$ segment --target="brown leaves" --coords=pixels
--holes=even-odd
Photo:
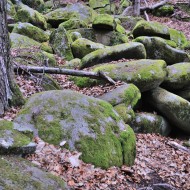
[[[96,168],[93,165],[82,162],[79,157],[82,153],[68,151],[68,150],[57,147],[44,142],[40,138],[35,138],[35,142],[38,143],[36,154],[28,156],[28,159],[39,166],[54,174],[63,178],[67,182],[69,186],[75,189],[88,189],[92,190],[99,189],[111,190],[109,189],[135,190],[136,188],[156,183],[167,183],[181,190],[185,190],[190,189],[190,155],[185,152],[175,149],[168,145],[173,139],[168,138],[153,134],[137,134],[137,155],[135,165],[131,167],[123,166],[120,168],[116,167],[112,167],[107,170]],[[174,140],[178,143],[181,141]]]

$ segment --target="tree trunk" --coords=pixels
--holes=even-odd
[[[133,0],[134,4],[133,3],[134,13],[135,16],[139,16],[140,14],[140,0]]]
[[[10,54],[10,46],[8,33],[7,24],[6,8],[7,2],[6,0],[1,0],[0,3],[0,114],[1,116],[11,103],[14,104],[16,103],[21,104],[23,103],[23,99],[19,90],[15,83],[13,81],[13,72],[11,69],[11,64],[10,66],[11,61]]]

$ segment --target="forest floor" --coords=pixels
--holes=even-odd
[[[79,159],[80,153],[78,152],[71,152],[63,148],[49,144],[38,138],[34,139],[37,144],[37,150],[35,154],[27,156],[27,159],[48,171],[64,179],[71,188],[78,190],[97,190],[101,189],[108,190],[134,190],[143,187],[150,187],[154,184],[161,183],[169,184],[178,190],[190,190],[190,149],[182,149],[174,148],[173,144],[183,145],[184,143],[190,137],[183,135],[181,136],[163,137],[157,134],[136,134],[137,142],[137,153],[135,163],[132,167],[123,166],[120,168],[116,167],[112,167],[107,170],[96,168],[90,164],[86,164]],[[73,82],[69,81],[67,76],[63,75],[53,75],[63,89],[71,89],[87,95],[96,97],[111,90],[116,87],[108,84],[89,88],[80,88],[73,84]],[[36,78],[20,75],[22,76],[16,76],[16,80],[23,94],[26,98],[30,97],[34,93],[42,91],[39,80]],[[156,17],[149,14],[150,20],[160,22],[170,27],[183,31],[190,41],[190,22],[185,22],[172,17]],[[12,107],[11,109],[7,111],[1,119],[13,120],[16,115],[21,108]],[[182,18],[186,13],[177,7],[176,8],[175,14],[179,14]],[[153,3],[156,1],[151,0],[147,3]],[[180,1],[172,1],[173,4]],[[117,85],[121,85],[123,83],[118,82]]]

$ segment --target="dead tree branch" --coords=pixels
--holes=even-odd
[[[169,142],[167,144],[172,147],[179,150],[183,151],[190,154],[190,149],[187,148],[173,141]]]
[[[153,10],[160,7],[164,5],[168,2],[168,0],[164,0],[160,2],[155,4],[154,5],[149,7],[145,6],[146,7],[141,7],[140,10],[143,11]]]
[[[19,66],[14,66],[14,71],[17,73],[24,71],[25,72],[30,73],[40,73],[57,74],[61,74],[75,76],[83,77],[87,77],[95,79],[108,81],[110,83],[115,85],[116,83],[115,81],[108,76],[103,72],[101,71],[95,72],[83,71],[68,69],[57,68],[51,67],[46,67],[30,66],[26,66],[23,65]]]

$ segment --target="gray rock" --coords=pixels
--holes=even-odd
[[[132,84],[125,84],[121,86],[120,86],[113,90],[109,92],[104,94],[104,95],[97,97],[98,98],[108,102],[112,105],[115,106],[119,104],[123,103],[128,106],[134,107],[140,98],[141,96],[139,89],[134,85]]]
[[[120,62],[116,64],[109,64],[99,65],[94,68],[93,71],[99,71],[99,70],[104,72],[115,81],[123,81],[127,83],[132,83],[136,85],[140,90],[141,92],[149,90],[157,87],[163,82],[166,75],[166,63],[162,60],[153,60],[143,59],[141,60],[125,62]]]
[[[44,42],[48,41],[49,37],[43,30],[29,23],[17,23],[19,24],[15,24],[15,25],[12,32],[15,33],[16,33],[27,36],[30,38],[31,38],[39,42]]]
[[[165,61],[166,61],[166,63],[170,65],[176,63],[182,62],[189,61],[190,59],[187,54],[184,51],[173,48],[166,43],[166,41],[161,38],[157,37],[150,37],[142,36],[144,37],[139,37],[134,40],[135,42],[139,42],[143,44],[145,47],[147,54],[147,58],[150,59],[161,59]]]
[[[30,138],[13,128],[13,123],[9,121],[1,120],[0,123],[0,154],[29,154],[34,153],[34,152],[36,148],[36,144],[32,142],[31,138]]]
[[[139,21],[134,28],[132,32],[135,39],[136,38],[140,36],[154,36],[161,37],[166,39],[170,39],[169,27],[168,29],[168,27],[164,25],[159,23],[160,22],[149,22],[142,20],[144,21]]]
[[[73,32],[77,32],[81,34],[82,37],[97,43],[100,43],[107,46],[111,46],[120,44],[128,42],[128,37],[125,35],[115,31],[100,30],[96,30],[88,28],[80,28],[82,29],[71,30],[67,32],[71,34],[71,36],[73,36],[72,34]]]
[[[163,84],[164,88],[171,90],[179,90],[184,89],[188,87],[190,87],[190,62],[182,62],[184,63],[179,63],[169,66],[167,66],[167,70],[168,74],[166,78],[165,79]]]
[[[59,8],[54,10],[50,12],[45,15],[47,19],[47,22],[51,24],[54,27],[56,27],[61,23],[70,19],[75,18],[76,18],[87,23],[90,23],[94,19],[97,14],[93,9],[80,3],[75,3],[73,4],[69,4],[65,7],[63,8]]]
[[[72,52],[70,45],[72,41],[71,42],[71,38],[68,35],[66,30],[62,27],[61,27],[57,29],[51,33],[50,38],[50,44],[51,44],[53,49],[56,54],[63,58],[67,60],[72,60],[74,58]]]
[[[97,43],[94,42],[84,38],[80,38],[76,40],[71,44],[71,47],[73,54],[75,58],[82,58],[86,55],[96,50],[105,48],[105,46],[103,44]]]
[[[168,136],[169,135],[171,131],[171,127],[169,123],[161,116],[149,113],[141,112],[143,113],[136,113],[135,116],[134,120],[130,123],[130,126],[133,128],[134,132],[139,133],[158,133],[164,136]]]
[[[28,6],[21,3],[20,3],[18,7],[19,8],[15,16],[15,19],[20,22],[27,22],[32,24],[44,30],[48,29],[47,28],[47,24],[46,19],[42,14],[35,10],[29,7]]]
[[[190,110],[190,102],[180,97],[161,88],[157,88],[153,90],[152,90],[146,95],[147,99],[147,101],[165,117],[167,118],[170,123],[186,132],[186,133],[190,134],[190,116],[189,118]]]
[[[36,132],[37,129],[39,137],[47,142],[58,145],[64,139],[67,143],[66,147],[72,150],[77,150],[81,152],[83,161],[105,168],[112,166],[121,166],[124,162],[127,166],[133,164],[135,156],[135,137],[131,128],[122,121],[120,117],[109,103],[102,100],[86,96],[76,92],[68,90],[61,91],[48,91],[33,95],[28,101],[15,119],[15,126],[21,130],[30,129]]]
[[[0,159],[0,166],[1,164],[0,171],[0,189],[5,190],[17,190],[15,189],[24,190],[43,190],[47,189],[52,190],[70,190],[62,179],[51,174],[38,168],[26,160],[18,157],[8,156],[1,156]]]
[[[101,49],[95,51],[83,57],[82,62],[82,68],[90,67],[97,64],[104,63],[112,61],[115,61],[123,58],[130,59],[142,59],[146,58],[146,52],[144,47],[141,43],[133,42],[131,43],[127,43]]]

